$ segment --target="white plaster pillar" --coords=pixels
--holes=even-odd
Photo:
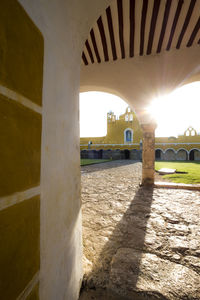
[[[141,125],[143,132],[143,143],[142,162],[142,185],[153,185],[154,183],[154,173],[155,153],[155,134],[156,124],[152,123],[148,124],[143,124]]]

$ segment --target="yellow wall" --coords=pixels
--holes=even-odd
[[[92,144],[89,149],[138,149],[140,148],[139,144],[142,138],[142,131],[136,115],[133,111],[128,112],[126,109],[126,112],[117,119],[114,113],[107,113],[107,135],[104,137],[96,137],[80,138],[80,146],[81,150],[88,149],[88,142],[92,140]],[[200,137],[194,129],[189,127],[184,133],[184,134],[177,137],[159,137],[155,139],[155,149],[160,149],[165,150],[169,148],[173,148],[175,150],[182,148],[189,150],[196,148],[200,150]],[[133,129],[133,143],[124,143],[124,131],[128,128]],[[131,114],[133,117],[133,121],[126,121],[124,116],[128,116],[129,120]],[[194,130],[195,135],[193,137],[190,133]],[[185,135],[188,131],[189,136]]]
[[[80,139],[81,149],[87,149],[88,147],[88,141],[92,141],[91,149],[101,149],[103,145],[103,149],[139,149],[139,145],[140,141],[142,138],[142,132],[138,121],[134,112],[130,110],[130,112],[129,113],[127,109],[126,112],[119,117],[119,119],[116,119],[116,117],[112,112],[111,116],[108,112],[107,117],[107,135],[104,137],[96,137],[82,138]],[[129,128],[133,130],[133,141],[129,143],[124,144],[124,131],[128,128]],[[128,116],[129,121],[125,121],[125,116]],[[132,116],[133,120],[131,122],[130,120],[130,116]],[[133,144],[138,144],[136,145],[131,145]],[[100,144],[101,145],[96,145],[96,144]]]
[[[44,48],[43,37],[26,13],[20,4],[15,0],[0,0],[0,134],[1,138],[0,157],[0,243],[0,299],[16,299],[26,291],[27,286],[36,278],[29,296],[36,299],[38,294],[38,282],[37,278],[40,267],[40,184],[41,162],[41,140],[42,118],[41,112],[42,98],[43,70],[43,54]]]

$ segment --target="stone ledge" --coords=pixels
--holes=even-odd
[[[181,183],[177,183],[161,182],[155,182],[154,184],[154,188],[165,188],[176,189],[180,189],[193,190],[200,191],[200,183],[199,185],[185,184]]]

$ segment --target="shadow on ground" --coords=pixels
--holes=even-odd
[[[117,224],[108,241],[103,248],[98,259],[94,264],[91,272],[84,277],[80,300],[99,299],[109,300],[132,299],[138,300],[142,299],[167,299],[163,297],[160,298],[158,294],[149,292],[145,292],[145,294],[137,289],[138,277],[140,273],[140,265],[142,253],[145,249],[145,239],[147,224],[150,215],[153,196],[153,188],[139,187],[129,207],[122,218]],[[131,297],[129,291],[127,294],[128,284],[131,288]],[[129,274],[131,270],[131,278],[128,278]]]
[[[95,164],[89,165],[81,166],[81,172],[84,176],[84,173],[89,173],[96,172],[96,171],[109,169],[121,167],[122,165],[122,161],[124,166],[127,165],[138,163],[140,161],[132,160],[112,160],[107,162]]]

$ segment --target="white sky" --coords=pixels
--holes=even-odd
[[[117,115],[124,114],[125,110],[128,105],[120,98],[111,94],[99,92],[89,92],[85,93],[81,93],[80,96],[80,137],[92,137],[105,136],[107,132],[107,112],[112,111]]]
[[[158,125],[156,131],[156,136],[176,136],[183,133],[189,126],[193,126],[200,134],[200,82],[196,82],[182,87],[182,88],[176,90],[168,96],[157,99],[154,100],[149,108],[149,110],[154,117]],[[120,98],[111,94],[96,92],[80,93],[80,137],[86,137],[105,136],[107,131],[107,112],[111,110],[117,115],[123,114],[128,105]]]

